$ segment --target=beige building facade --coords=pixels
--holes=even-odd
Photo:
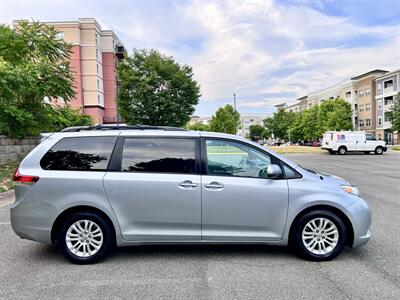
[[[281,105],[282,108],[288,111],[300,112],[310,108],[323,102],[339,98],[344,100],[351,104],[352,112],[352,118],[353,128],[356,130],[364,130],[375,135],[376,133],[376,122],[375,79],[389,72],[385,70],[376,69],[342,81],[336,84],[314,91],[303,97],[297,99],[297,103],[287,106]]]

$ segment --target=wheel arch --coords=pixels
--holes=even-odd
[[[351,246],[353,245],[354,239],[354,231],[352,223],[348,216],[341,210],[338,208],[333,206],[322,204],[320,205],[316,205],[308,207],[299,212],[293,220],[290,226],[289,235],[289,244],[291,242],[294,227],[302,216],[312,211],[319,210],[326,210],[331,212],[335,214],[344,222],[347,232],[347,239],[346,243]]]
[[[57,233],[61,225],[64,218],[69,215],[73,214],[77,212],[91,212],[96,213],[103,217],[106,222],[108,222],[111,227],[111,228],[114,233],[114,242],[116,242],[117,234],[114,224],[109,216],[102,210],[98,208],[92,206],[86,205],[77,205],[79,206],[74,206],[67,209],[58,215],[53,224],[51,231],[51,240],[52,244],[55,244],[56,242]]]

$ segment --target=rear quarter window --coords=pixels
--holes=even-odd
[[[107,166],[116,141],[117,137],[74,137],[72,138],[64,138],[54,145],[43,157],[40,162],[41,167],[45,170],[82,171],[103,171],[107,170]]]

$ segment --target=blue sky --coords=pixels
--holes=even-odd
[[[354,0],[344,1],[326,0],[308,1],[304,0],[258,1],[155,1],[102,0],[38,1],[10,1],[0,0],[0,22],[10,24],[15,19],[26,19],[44,21],[74,20],[80,17],[95,17],[104,29],[113,29],[130,51],[134,48],[156,48],[166,54],[174,56],[179,62],[192,65],[196,80],[200,83],[202,97],[195,113],[201,116],[211,115],[219,106],[232,102],[233,93],[237,94],[238,110],[243,113],[261,113],[268,114],[274,111],[274,105],[283,102],[290,102],[314,90],[375,68],[393,70],[400,67],[400,1],[390,0]]]

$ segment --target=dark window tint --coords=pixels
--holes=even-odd
[[[46,170],[71,170],[84,171],[93,170],[98,171],[107,169],[107,165],[117,138],[115,137],[78,137],[76,138],[65,138],[60,141],[49,150],[41,160],[41,167]]]
[[[140,138],[126,138],[124,144],[122,160],[122,171],[143,172],[174,173],[195,173],[195,139],[182,139]]]

